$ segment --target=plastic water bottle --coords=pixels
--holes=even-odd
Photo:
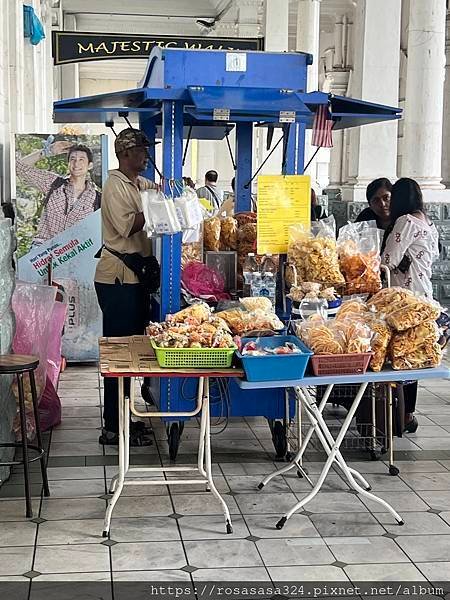
[[[277,267],[276,263],[273,258],[271,254],[266,254],[263,260],[262,265],[262,274],[261,287],[259,295],[264,296],[270,299],[273,306],[275,306],[276,300],[276,289]]]
[[[243,267],[243,274],[244,280],[243,293],[244,297],[252,295],[251,289],[254,282],[255,274],[259,274],[259,266],[254,253],[249,253],[246,258]]]

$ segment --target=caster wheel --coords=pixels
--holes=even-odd
[[[149,405],[154,405],[153,399],[151,394],[149,385],[144,382],[141,386],[141,395],[145,403]]]
[[[108,531],[104,530],[102,534],[102,536],[103,538],[107,538],[108,536]]]
[[[399,475],[399,470],[396,466],[392,465],[390,465],[389,468],[389,473],[391,476],[395,476]]]
[[[372,487],[369,485],[370,486],[366,487],[366,491],[370,492],[371,490],[372,492]]]
[[[233,529],[232,526],[229,521],[227,521],[226,526],[226,530],[227,534],[231,534],[233,533]]]
[[[277,523],[276,525],[276,529],[281,530],[284,526],[287,520],[286,517],[282,517]]]
[[[405,521],[402,520],[398,521],[398,525],[401,526],[405,525],[404,524],[404,522]]]
[[[276,421],[273,428],[272,435],[272,439],[273,443],[276,453],[277,458],[281,458],[285,457],[287,450],[287,443],[285,427],[281,421]]]
[[[387,449],[386,447],[382,447],[380,451],[381,455],[383,455],[387,453]]]
[[[370,457],[371,461],[378,461],[379,459],[378,455],[377,454],[374,450],[371,450],[370,453]]]
[[[259,483],[257,487],[258,487],[258,491],[259,490],[263,489],[264,485],[262,482],[260,483]]]
[[[180,428],[178,423],[172,423],[168,432],[169,458],[173,461],[175,461],[177,456],[180,440],[180,434],[181,436]]]

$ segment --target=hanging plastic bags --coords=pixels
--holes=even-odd
[[[165,196],[162,192],[154,189],[141,191],[142,206],[144,215],[145,223],[144,229],[149,237],[156,235],[168,234],[171,235],[181,232],[181,227],[173,201]]]

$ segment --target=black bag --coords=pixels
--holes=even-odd
[[[160,267],[158,261],[154,256],[144,257],[137,253],[123,254],[110,249],[105,246],[105,249],[112,254],[117,257],[137,276],[139,281],[143,286],[147,292],[152,293],[156,292],[160,285]]]

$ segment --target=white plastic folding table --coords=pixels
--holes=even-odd
[[[442,366],[428,369],[396,371],[388,368],[378,373],[368,372],[364,374],[332,376],[308,377],[298,380],[291,380],[260,382],[250,382],[243,380],[237,380],[238,385],[244,389],[290,388],[294,390],[297,403],[297,415],[300,415],[303,407],[310,422],[310,426],[303,440],[298,445],[298,449],[290,463],[266,476],[258,486],[260,490],[275,477],[296,468],[312,485],[311,491],[280,518],[276,525],[276,529],[282,529],[286,522],[291,516],[315,497],[320,490],[332,466],[339,468],[345,476],[351,488],[365,497],[380,504],[391,513],[399,525],[405,524],[402,518],[391,505],[371,492],[371,486],[358,471],[348,466],[340,450],[341,445],[350,426],[353,418],[369,383],[402,383],[408,381],[436,379],[450,379],[450,369]],[[334,438],[323,416],[323,411],[334,386],[341,384],[360,384],[346,417],[342,423],[338,435]],[[302,461],[306,448],[315,432],[327,456],[326,461],[316,483],[311,482],[303,467]],[[326,390],[319,404],[308,389],[316,386],[326,386]]]
[[[222,506],[227,534],[232,534],[232,521],[227,504],[217,489],[213,481],[210,430],[210,413],[209,382],[210,378],[231,378],[243,376],[243,370],[236,368],[160,368],[154,355],[149,349],[149,342],[140,335],[121,338],[100,338],[100,372],[103,377],[116,378],[118,383],[119,438],[118,451],[119,457],[118,473],[112,478],[109,491],[112,495],[108,503],[104,520],[103,537],[108,537],[113,511],[125,485],[175,485],[186,486],[199,485],[210,491]],[[200,416],[200,424],[197,465],[189,466],[163,465],[154,467],[130,466],[129,428],[131,415],[154,418],[172,418],[176,419]],[[194,378],[198,380],[198,388],[196,406],[190,411],[169,411],[163,412],[138,410],[135,403],[135,378]],[[145,351],[139,358],[138,351],[133,351],[133,340],[138,345],[143,340]],[[165,475],[169,473],[180,473],[180,477],[154,479],[155,475]],[[124,378],[130,378],[130,395],[124,393]],[[127,476],[134,473],[140,473],[140,478],[131,478]],[[196,477],[184,478],[188,473]],[[125,358],[118,359],[120,351]]]

